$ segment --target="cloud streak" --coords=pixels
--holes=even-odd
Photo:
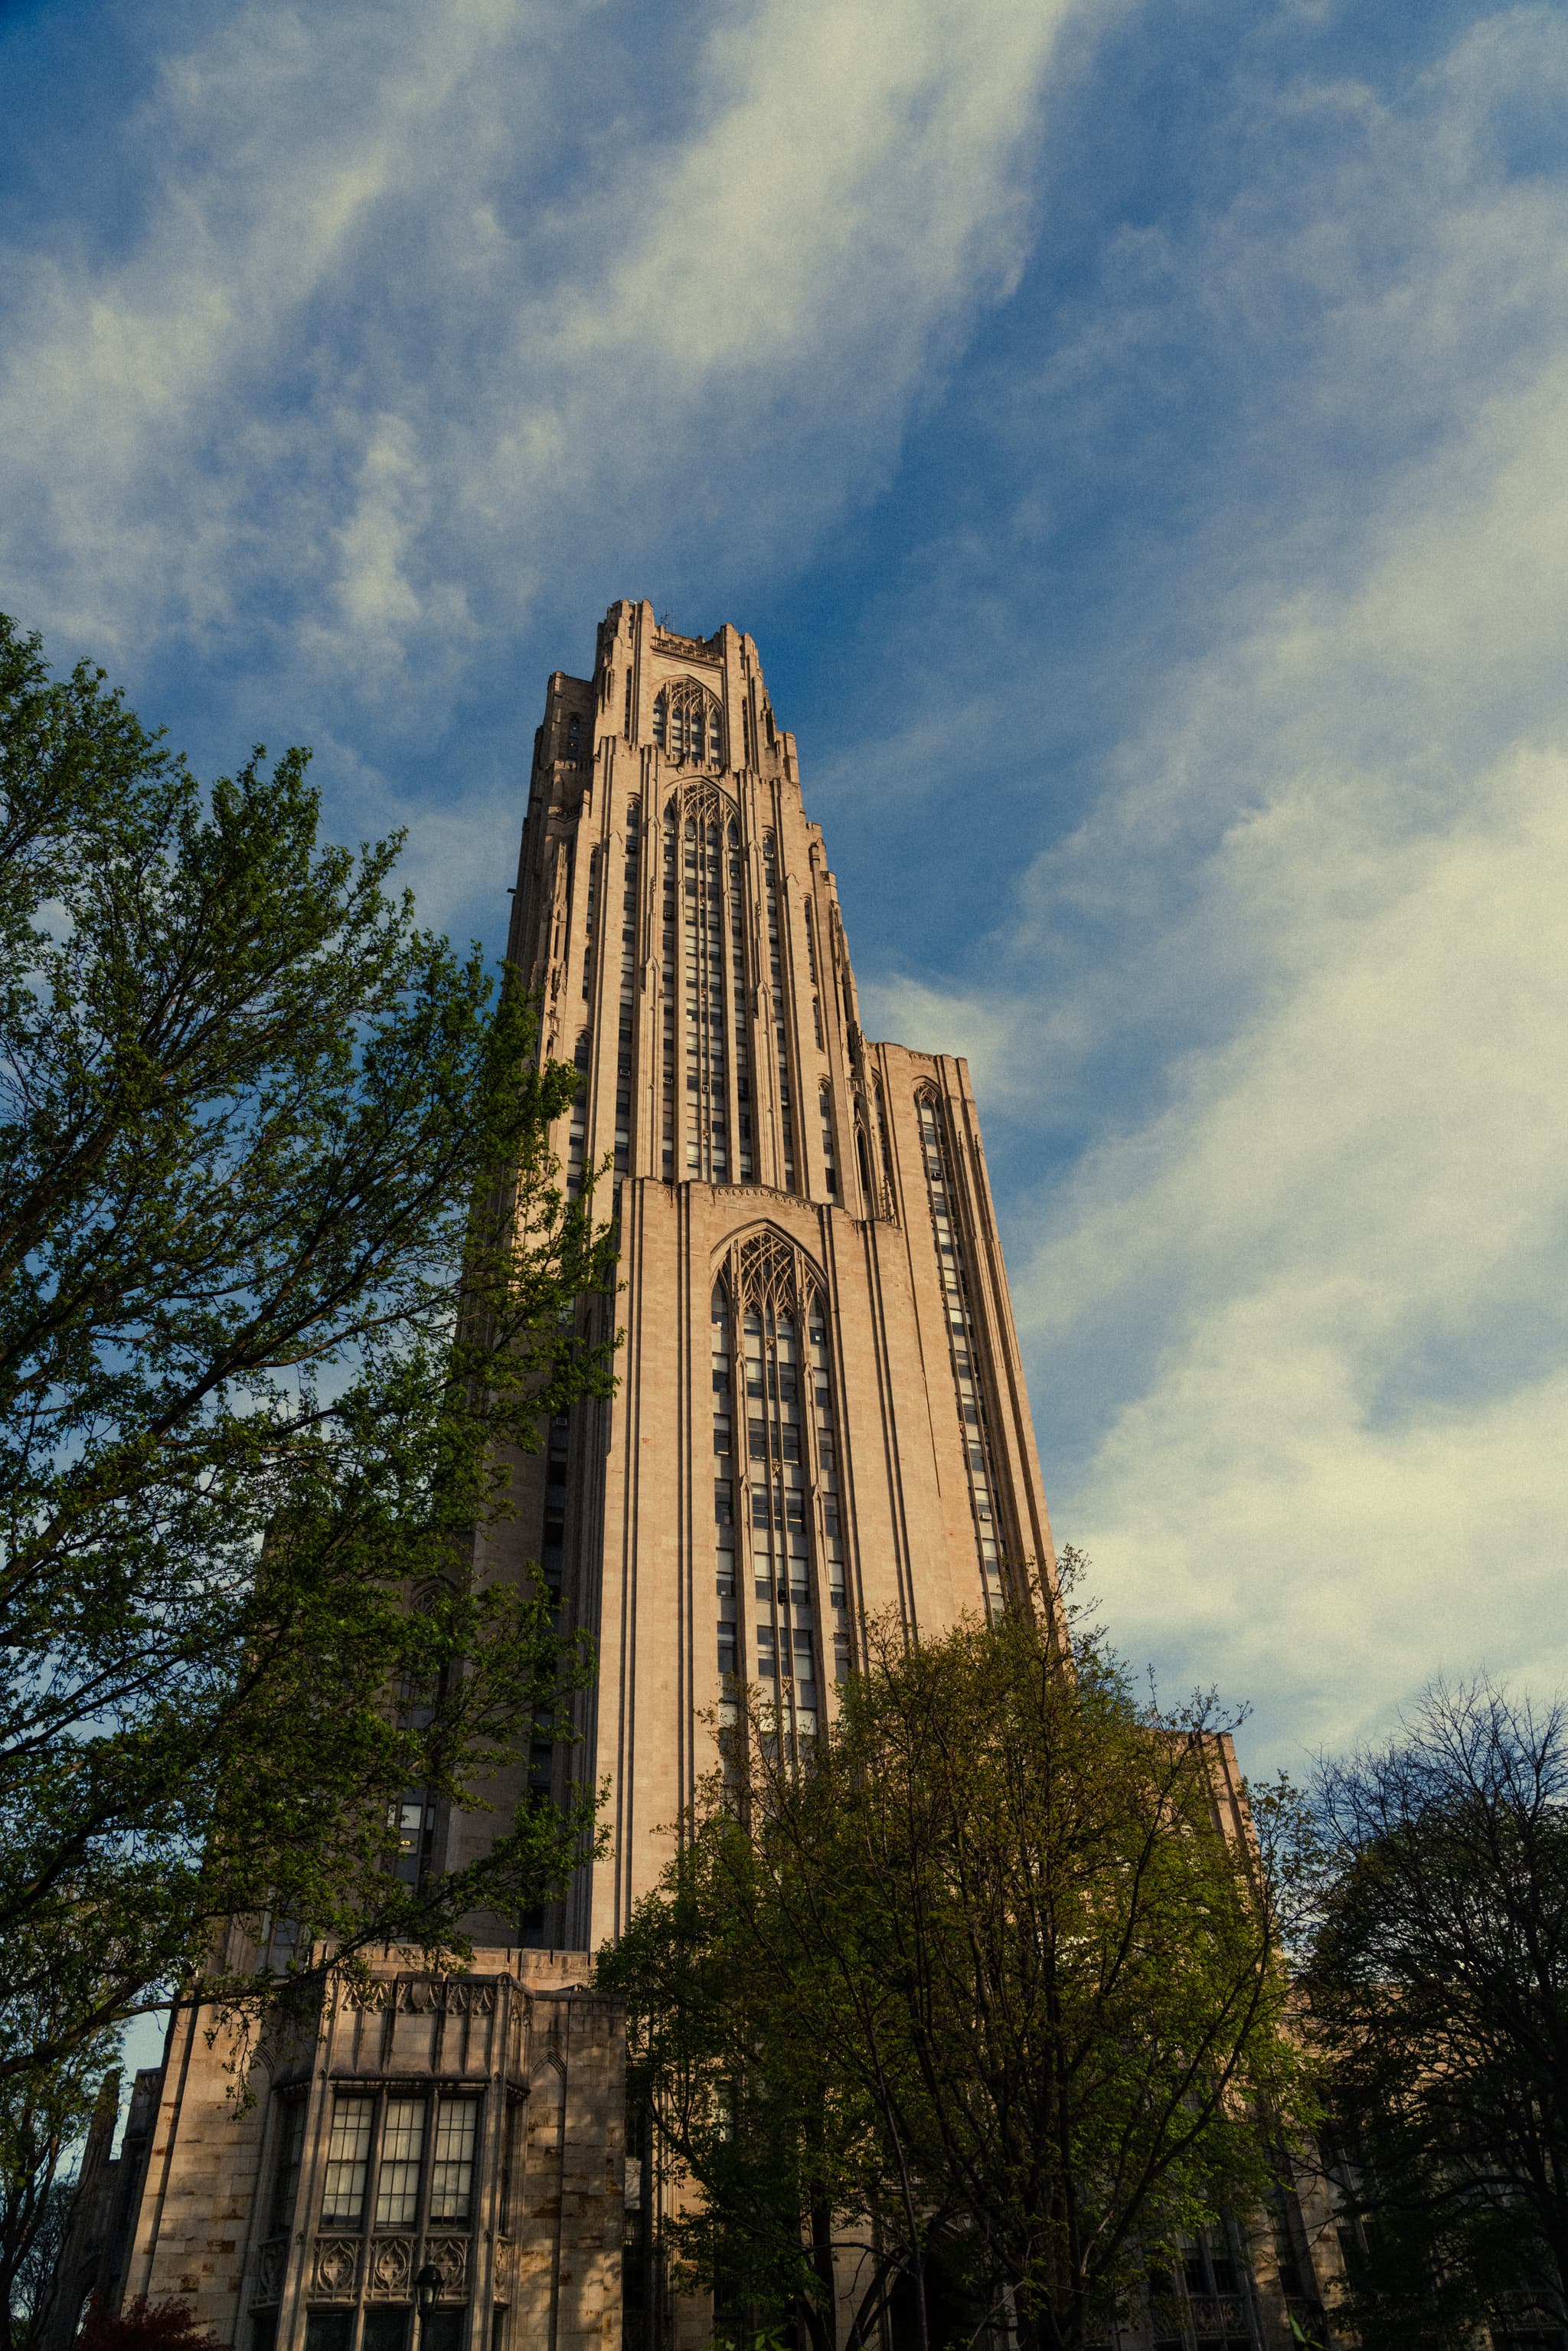
[[[1366,1729],[1440,1663],[1560,1678],[1568,1116],[1563,1109],[1568,601],[1568,45],[1557,8],[1445,4],[1414,22],[1347,7],[1105,0],[737,0],[661,14],[508,0],[235,7],[219,22],[157,0],[139,14],[139,107],[81,129],[127,201],[109,228],[59,201],[16,242],[0,391],[0,601],[105,657],[189,739],[310,735],[339,832],[409,820],[423,906],[461,932],[499,914],[540,670],[578,658],[588,617],[621,591],[757,628],[776,685],[794,667],[809,799],[839,862],[874,1027],[970,1055],[988,1120],[1057,1520],[1091,1550],[1126,1645],[1260,1700],[1255,1755]]]
[[[123,252],[86,258],[68,241],[25,259],[0,411],[7,481],[4,592],[65,633],[132,656],[161,639],[207,644],[365,687],[368,703],[438,724],[469,661],[494,657],[496,629],[516,632],[536,596],[582,593],[581,573],[653,562],[674,569],[801,561],[816,530],[893,455],[907,403],[980,305],[1000,298],[1021,259],[1034,104],[1064,7],[900,0],[891,8],[812,0],[695,13],[643,37],[685,60],[655,120],[637,111],[644,51],[620,49],[592,11],[437,0],[417,8],[241,9],[162,67],[155,95],[124,133],[126,168],[143,183],[144,222]]]

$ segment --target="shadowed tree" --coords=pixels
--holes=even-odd
[[[1148,2260],[1227,2214],[1260,2205],[1271,2179],[1260,2110],[1277,2117],[1300,2103],[1302,2068],[1282,2027],[1286,1991],[1274,1924],[1275,1829],[1291,1818],[1288,1795],[1260,1803],[1256,1843],[1219,1815],[1214,1712],[1205,1701],[1167,1714],[1142,1703],[1098,1635],[1037,1594],[1038,1605],[910,1647],[894,1625],[873,1630],[863,1669],[842,1687],[837,1723],[798,1750],[755,1693],[727,1765],[705,1789],[683,1850],[599,1972],[632,2003],[634,2085],[668,2156],[701,2193],[671,2229],[677,2261],[735,2304],[791,2313],[822,2351],[832,2345],[834,2277],[853,2282],[857,2340],[869,2340],[885,2305],[909,2342],[968,2341],[985,2316],[1009,2311],[1021,2345],[1063,2351],[1102,2335],[1115,2311],[1137,2304]]]
[[[82,2045],[41,2075],[16,2075],[0,2085],[0,2310],[5,2317],[7,2351],[17,2351],[36,2340],[50,2312],[55,2265],[74,2190],[73,2165],[116,2053],[115,2036],[105,2034]],[[34,2020],[35,2042],[48,2038],[47,2020]]]
[[[1329,2068],[1325,2085],[1346,2151],[1340,2181],[1358,2227],[1349,2231],[1350,2319],[1369,2347],[1413,2340],[1463,2343],[1486,2321],[1500,2334],[1568,2323],[1568,1716],[1560,1703],[1538,1710],[1483,1679],[1454,1688],[1437,1683],[1387,1744],[1320,1769],[1316,1791],[1319,1917],[1308,1970],[1314,2024]]]
[[[398,846],[323,847],[303,751],[202,788],[89,667],[53,681],[37,645],[0,619],[0,2078],[56,2061],[208,1969],[216,1923],[235,1913],[305,1924],[292,1959],[387,1939],[441,1949],[475,1907],[517,1916],[559,1882],[591,1831],[591,1797],[566,1814],[524,1803],[488,1856],[447,1876],[397,1872],[400,1802],[455,1805],[515,1754],[517,1720],[550,1719],[591,1667],[586,1648],[557,1639],[546,1593],[486,1583],[475,1569],[475,1529],[511,1510],[511,1468],[547,1416],[610,1384],[610,1242],[557,1187],[548,1127],[572,1097],[574,1071],[536,1065],[537,1020],[507,974],[497,993],[476,950],[462,958],[386,890]]]

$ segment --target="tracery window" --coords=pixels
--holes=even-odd
[[[591,853],[587,886],[584,920],[585,942],[582,989],[583,999],[591,999],[593,989],[593,975],[600,911],[601,852],[596,846]]]
[[[796,1190],[796,1176],[789,1057],[784,1004],[777,850],[774,835],[768,831],[763,838],[764,887],[769,963],[768,991],[776,1045],[783,1189]]]
[[[917,1100],[923,1158],[973,1520],[988,1611],[995,1614],[1003,1604],[1001,1561],[996,1511],[997,1485],[988,1421],[988,1408],[971,1303],[972,1293],[952,1174],[946,1120],[936,1096],[923,1092]]]
[[[684,855],[686,1099],[685,1162],[686,1173],[720,1185],[730,1181],[724,937],[725,886],[721,819],[717,805],[706,796],[689,804],[683,830]]]
[[[340,2228],[362,2227],[369,2204],[376,2230],[409,2230],[431,2221],[465,2225],[471,2218],[481,2102],[472,2094],[437,2090],[434,2101],[427,2092],[392,2088],[382,2092],[338,2094],[333,2105],[321,2211],[322,2222]]]
[[[851,1647],[840,1503],[838,1438],[826,1318],[821,1291],[804,1259],[778,1236],[766,1232],[745,1243],[714,1289],[712,1306],[716,1563],[719,1608],[718,1671],[758,1685],[764,1731],[814,1737],[821,1720],[821,1689],[830,1655],[837,1679],[849,1671]],[[721,1705],[721,1720],[736,1720],[738,1698],[730,1694]]]
[[[633,1009],[640,906],[640,886],[642,850],[641,801],[634,798],[628,804],[623,871],[621,989],[613,1150],[616,1173],[625,1173],[630,1165]]]
[[[750,1033],[747,1008],[744,872],[738,825],[723,793],[703,784],[668,802],[663,829],[662,1043],[663,1174],[670,1181],[679,1173],[717,1184],[753,1180],[755,1170]],[[685,1006],[685,1079],[676,1088],[676,943],[680,943]]]
[[[653,713],[653,739],[669,759],[676,764],[717,766],[722,763],[723,729],[718,701],[695,679],[689,678],[663,687],[655,698]]]
[[[580,1190],[586,1146],[591,1039],[589,1030],[583,1029],[579,1033],[574,1052],[574,1062],[580,1075],[571,1107],[569,1137],[567,1187],[570,1196],[576,1196]]]
[[[674,1180],[675,1141],[675,951],[677,911],[676,892],[679,861],[677,802],[672,798],[664,813],[662,852],[661,1040],[661,1120],[662,1171],[665,1180]]]

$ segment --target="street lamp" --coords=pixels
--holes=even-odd
[[[422,2342],[424,2321],[434,2309],[444,2282],[441,2270],[433,2261],[427,2260],[415,2275],[413,2282],[416,2309],[419,2322],[419,2337]]]

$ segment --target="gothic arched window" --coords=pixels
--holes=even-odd
[[[662,688],[655,699],[653,712],[653,739],[674,763],[690,765],[722,765],[723,732],[719,704],[696,680],[688,677]]]
[[[831,1654],[838,1678],[849,1668],[850,1641],[840,1495],[839,1438],[825,1309],[813,1270],[782,1236],[765,1230],[744,1242],[715,1285],[712,1300],[716,1564],[719,1606],[718,1671],[758,1683],[761,1706],[760,1729],[811,1737],[818,1729],[826,1663]],[[737,1699],[730,1694],[721,1706],[721,1720],[737,1719]]]
[[[762,848],[765,904],[768,956],[768,993],[776,1045],[783,1188],[793,1192],[797,1186],[792,1113],[790,1061],[784,1005],[778,862],[775,837],[770,831],[763,835]]]
[[[997,1505],[997,1484],[988,1425],[988,1407],[971,1302],[970,1275],[953,1177],[946,1120],[940,1102],[934,1092],[923,1092],[916,1098],[923,1160],[972,1513],[988,1610],[993,1614],[1002,1605],[1003,1591]]]

